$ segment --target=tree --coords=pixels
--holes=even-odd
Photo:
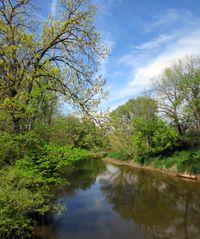
[[[178,62],[165,69],[161,75],[158,81],[155,82],[154,87],[155,92],[158,99],[160,112],[164,113],[164,116],[168,118],[176,127],[179,134],[179,136],[183,135],[187,129],[194,129],[200,132],[200,58],[196,56],[189,56],[178,60]]]
[[[1,58],[0,63],[0,109],[10,113],[12,120],[15,133],[23,130],[27,130],[24,121],[32,115],[36,111],[42,97],[47,92],[55,92],[58,96],[63,95],[68,102],[76,104],[81,109],[88,114],[91,109],[99,102],[103,92],[102,87],[106,81],[97,75],[99,60],[106,56],[107,52],[100,42],[99,34],[96,31],[93,22],[93,17],[96,11],[95,6],[90,4],[88,0],[64,0],[60,1],[58,18],[51,16],[44,22],[41,33],[40,25],[33,23],[34,18],[32,14],[35,11],[34,0],[0,0],[0,54]],[[34,121],[35,115],[30,119]]]
[[[128,102],[121,106],[111,113],[113,129],[111,136],[111,145],[116,149],[120,149],[126,152],[129,157],[140,160],[144,157],[151,155],[161,154],[167,151],[173,150],[177,145],[177,134],[175,128],[169,124],[160,117],[158,113],[158,102],[154,99],[148,96],[141,96],[134,99],[129,100]]]
[[[141,130],[145,130],[144,127],[144,121],[148,128],[144,134],[145,139],[141,139],[140,143],[149,146],[150,143],[149,132],[146,132],[150,129],[152,131],[149,126],[149,125],[156,115],[157,109],[157,102],[149,96],[142,96],[132,99],[123,105],[119,107],[111,113],[111,120],[114,127],[112,131],[111,139],[111,143],[114,148],[120,148],[124,150],[130,157],[134,155],[138,154],[138,148],[135,131],[139,132],[139,131],[142,126]]]
[[[200,57],[196,56],[190,56],[186,57],[181,61],[183,66],[183,72],[181,72],[180,90],[182,93],[184,97],[185,107],[185,109],[184,109],[188,119],[189,119],[189,123],[188,127],[192,127],[192,128],[197,130],[200,134]]]
[[[105,149],[108,143],[106,132],[104,128],[97,125],[89,118],[82,118],[78,117],[75,115],[67,115],[69,116],[61,117],[57,117],[57,118],[53,120],[51,127],[51,141],[54,143],[61,145],[70,145],[74,147],[82,148],[91,150],[92,149]]]
[[[159,79],[155,83],[153,87],[159,102],[159,111],[164,114],[164,116],[168,118],[175,126],[179,135],[183,135],[183,128],[182,130],[181,120],[183,116],[183,96],[180,90],[180,74],[182,66],[181,67],[181,63],[179,60],[178,64],[175,64],[168,68],[164,69],[164,70]]]

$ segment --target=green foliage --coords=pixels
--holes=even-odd
[[[185,152],[178,152],[167,156],[162,156],[162,155],[155,157],[150,157],[146,160],[145,164],[147,165],[151,165],[157,168],[170,170],[175,171],[177,170],[177,164],[181,161],[185,159]],[[171,168],[173,169],[170,169]]]
[[[107,51],[101,43],[99,35],[96,31],[93,20],[96,10],[95,6],[88,1],[63,0],[58,2],[59,13],[58,20],[51,16],[41,25],[33,17],[35,9],[35,0],[23,0],[13,1],[1,0],[0,5],[0,52],[1,56],[0,63],[1,72],[0,81],[0,214],[0,238],[28,238],[34,225],[33,215],[37,214],[41,215],[48,211],[51,206],[51,186],[65,181],[62,177],[62,168],[86,159],[90,156],[86,149],[96,150],[106,146],[105,132],[88,119],[81,119],[73,117],[65,119],[58,117],[59,102],[64,99],[70,104],[74,104],[87,115],[97,106],[104,95],[103,87],[105,80],[97,74],[100,60],[107,55]]]
[[[111,114],[111,124],[112,126],[110,142],[113,149],[117,151],[124,152],[128,155],[127,159],[131,158],[141,164],[151,165],[158,168],[176,171],[184,171],[192,173],[199,173],[199,155],[196,151],[200,144],[200,136],[198,127],[199,115],[198,103],[199,95],[198,84],[199,86],[199,62],[197,58],[188,60],[179,63],[181,64],[165,70],[161,79],[157,86],[157,90],[161,95],[158,94],[158,101],[146,96],[138,97],[129,101],[115,110]],[[124,159],[123,155],[113,153],[115,158]],[[190,99],[190,92],[194,91],[193,99]],[[187,99],[183,102],[183,94],[187,94]],[[190,105],[191,112],[187,109],[186,104]],[[176,92],[176,96],[171,92],[172,88]],[[193,77],[190,83],[190,77]],[[158,113],[161,108],[161,114]],[[191,70],[190,75],[188,70]],[[192,105],[195,101],[195,106]],[[189,65],[191,69],[187,68]]]
[[[18,159],[22,158],[26,155],[29,155],[41,149],[44,145],[44,141],[35,131],[31,131],[21,134],[16,134],[18,135],[8,133],[6,132],[0,131],[0,166],[1,166],[12,163]]]
[[[10,134],[6,132],[0,131],[0,167],[7,165],[5,164],[9,164],[13,161],[19,157],[20,152],[20,148],[19,144],[17,144],[11,134]]]
[[[149,117],[141,116],[136,116],[133,120],[132,122],[133,126],[133,142],[137,147],[137,155],[135,156],[141,156],[152,154],[156,155],[159,154],[163,154],[167,151],[170,151],[177,147],[178,143],[178,138],[177,133],[175,128],[169,125],[161,119],[155,114],[157,112],[153,113],[149,119]]]
[[[106,81],[98,74],[100,60],[107,56],[107,50],[101,43],[100,37],[95,28],[93,20],[96,12],[95,6],[88,1],[63,0],[58,2],[57,8],[60,13],[57,20],[52,16],[42,23],[35,21],[35,0],[30,0],[26,1],[22,0],[16,1],[1,0],[0,3],[0,28],[1,32],[0,39],[1,44],[0,47],[1,58],[0,63],[1,72],[0,83],[0,110],[4,110],[8,117],[12,123],[12,130],[18,133],[32,128],[36,120],[49,124],[62,96],[71,104],[75,104],[79,109],[89,114],[91,110],[97,106],[104,95],[103,87]]]
[[[11,119],[10,115],[7,111],[0,109],[0,131],[9,132],[11,132],[13,128],[12,120]]]
[[[153,129],[149,128],[149,124],[154,117],[157,110],[157,102],[149,96],[142,96],[135,99],[130,100],[125,104],[119,107],[111,113],[111,124],[113,128],[111,134],[110,140],[112,148],[115,150],[119,149],[125,151],[129,157],[135,157],[148,146],[148,135]],[[142,139],[145,138],[145,140]]]
[[[34,224],[32,220],[29,215],[31,213],[43,214],[49,210],[50,189],[47,183],[46,184],[42,175],[33,165],[32,161],[23,160],[23,162],[17,163],[13,166],[7,167],[1,170],[0,183],[0,234],[1,238],[28,238],[32,229]]]
[[[175,172],[179,171],[177,172],[185,173],[183,172],[194,174],[199,174],[200,172],[200,150],[195,149],[193,150],[187,150],[177,151],[167,155],[152,156],[146,156],[146,158],[145,159],[141,158],[137,162],[141,163],[143,159],[143,164],[148,165],[150,165],[154,167]]]
[[[80,129],[79,133],[80,137],[79,138],[78,144],[77,146],[81,148],[97,150],[101,149],[105,149],[108,144],[108,141],[105,129],[104,128],[97,125],[92,121],[90,119],[84,118],[84,119],[80,121]]]
[[[45,145],[42,151],[38,152],[37,154],[33,154],[32,158],[32,162],[33,160],[37,166],[37,167],[41,172],[49,184],[50,183],[55,183],[59,177],[60,170],[67,166],[69,166],[76,163],[77,162],[84,160],[90,157],[88,151],[76,148],[73,148],[73,149],[69,146],[46,145]]]
[[[126,154],[127,153],[122,150],[117,150],[119,151],[112,151],[108,152],[107,157],[115,159],[123,160],[127,160],[130,159],[130,156]]]
[[[62,178],[62,169],[68,166],[68,167],[91,157],[88,151],[80,148],[75,148],[74,145],[66,145],[67,142],[63,145],[54,144],[49,142],[54,140],[47,139],[53,131],[43,133],[46,127],[38,127],[34,131],[30,131],[19,134],[13,134],[2,131],[0,131],[0,160],[1,164],[0,189],[0,202],[1,206],[0,213],[0,234],[1,238],[28,238],[36,222],[31,215],[41,215],[48,211],[53,206],[51,202],[51,186],[68,182]],[[96,129],[93,124],[93,129],[87,128],[87,134],[82,136],[82,140],[79,145],[83,146],[84,139],[90,132],[94,133]],[[87,140],[89,149],[90,148],[94,147],[97,141],[91,142]],[[78,134],[82,134],[79,130]]]
[[[22,0],[14,1],[0,0],[0,6],[0,52],[1,56],[0,63],[1,71],[0,82],[0,238],[26,238],[30,236],[34,225],[33,214],[43,215],[52,207],[51,200],[51,186],[65,182],[62,177],[62,169],[89,158],[90,154],[86,150],[98,151],[107,148],[109,135],[112,152],[107,156],[124,160],[133,159],[143,164],[149,164],[162,168],[169,168],[176,165],[179,171],[185,171],[195,173],[200,173],[200,152],[194,148],[199,147],[200,123],[200,61],[199,57],[186,59],[165,70],[156,88],[157,100],[145,95],[129,101],[112,112],[110,118],[110,131],[100,127],[87,117],[83,118],[74,116],[58,117],[58,105],[62,97],[70,103],[77,105],[87,116],[97,106],[104,95],[102,88],[106,81],[97,75],[99,63],[108,51],[101,45],[99,35],[94,28],[93,19],[96,11],[95,6],[88,1],[65,0],[59,1],[58,7],[60,13],[57,20],[52,16],[41,26],[33,23],[31,15],[34,11],[34,0]],[[192,149],[191,153],[185,151],[173,153],[182,147]]]
[[[154,132],[152,140],[154,149],[153,150],[154,153],[160,153],[173,150],[175,148],[178,146],[178,137],[176,129],[162,120],[158,118],[156,128]]]
[[[115,127],[112,129],[111,140],[110,140],[112,147],[116,150],[121,150],[125,152],[128,156],[128,158],[132,158],[141,163],[142,165],[151,155],[165,154],[166,151],[171,151],[175,149],[178,145],[178,138],[176,130],[173,126],[168,124],[162,119],[157,115],[158,109],[156,100],[153,99],[147,96],[144,96],[128,101],[125,105],[121,106],[114,111],[111,115],[111,124]]]
[[[72,165],[78,162],[89,158],[89,153],[85,150],[74,148],[73,149],[69,146],[46,145],[38,151],[32,151],[22,159],[17,160],[14,165],[5,167],[1,170],[0,183],[0,234],[1,238],[28,238],[31,234],[35,221],[30,215],[42,215],[50,210],[50,208],[54,206],[51,202],[51,186],[61,184],[68,183],[61,176],[62,169],[67,166]]]
[[[169,122],[175,126],[180,138],[184,135],[187,130],[191,130],[196,131],[200,134],[200,119],[199,115],[200,109],[200,103],[199,99],[200,95],[200,90],[199,86],[200,82],[200,56],[186,56],[170,66],[171,67],[166,68],[160,76],[159,80],[156,81],[154,85],[154,90],[158,99],[159,107],[165,118],[167,118]]]
[[[66,145],[71,145],[75,147],[77,146],[78,140],[80,136],[80,120],[76,117],[72,115],[70,115],[66,117],[60,117],[53,120],[51,127],[51,137],[50,139],[53,144],[55,143],[62,146],[68,144]]]
[[[182,172],[186,172],[194,174],[199,174],[200,172],[200,150],[194,150],[192,151],[187,153],[185,156],[184,160],[182,160],[178,162],[178,166],[177,167],[178,171]]]
[[[78,118],[77,116],[73,115],[69,115],[69,116],[57,118],[52,122],[51,129],[51,134],[50,141],[55,144],[62,145],[60,146],[66,145],[70,145],[74,147],[82,148],[90,150],[97,150],[106,148],[108,144],[108,140],[107,138],[105,129],[100,127],[94,123],[91,119],[87,118]]]
[[[35,131],[31,131],[21,134],[11,134],[0,131],[0,153],[1,157],[0,186],[0,234],[1,238],[28,238],[36,222],[32,216],[35,215],[42,215],[54,206],[51,202],[51,186],[68,182],[62,178],[62,169],[67,166],[75,164],[80,161],[85,160],[91,156],[88,151],[70,146],[61,146],[49,144]]]

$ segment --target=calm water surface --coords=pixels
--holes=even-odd
[[[56,215],[52,213],[49,217],[49,223],[45,226],[40,226],[37,231],[38,239],[161,239],[200,239],[200,184],[181,180],[161,174],[147,171],[140,169],[133,169],[129,167],[117,166],[105,163],[100,160],[89,160],[75,169],[69,169],[66,173],[67,180],[68,178],[72,185],[60,188],[55,191],[56,198],[62,202],[66,208],[61,215]]]

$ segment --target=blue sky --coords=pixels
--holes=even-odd
[[[144,90],[148,90],[152,82],[162,71],[166,67],[172,62],[174,62],[185,55],[196,54],[200,53],[200,0],[94,0],[93,2],[98,6],[98,12],[96,18],[96,25],[102,36],[104,43],[111,49],[111,53],[107,60],[102,63],[101,72],[107,80],[106,89],[110,90],[108,98],[102,103],[101,108],[105,109],[109,107],[112,109],[128,100],[141,94]],[[57,0],[43,0],[40,14],[44,16],[51,12],[55,13]]]

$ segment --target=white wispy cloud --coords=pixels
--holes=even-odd
[[[51,5],[51,15],[55,17],[56,16],[57,6],[58,0],[52,0]]]
[[[163,53],[164,48],[171,45],[174,40],[175,42],[178,38],[183,36],[185,34],[178,33],[174,33],[176,34],[162,34],[157,37],[154,38],[149,41],[143,43],[139,45],[133,46],[133,50],[128,53],[129,54],[122,55],[118,61],[119,63],[127,66],[131,66],[134,68],[139,67],[143,64],[146,64],[147,60],[151,61],[153,57],[154,54],[158,54],[159,52]]]
[[[178,59],[190,54],[199,54],[200,52],[199,44],[200,40],[200,29],[199,31],[195,31],[188,36],[181,37],[177,39],[173,42],[162,52],[155,57],[151,58],[151,54],[144,56],[143,61],[140,65],[133,69],[130,73],[130,78],[129,83],[118,92],[115,92],[114,96],[123,98],[136,95],[139,92],[141,92],[146,89],[147,91],[151,85],[153,79],[161,73],[163,69]],[[134,62],[134,58],[136,57],[131,54],[125,57],[129,60],[128,64],[130,64],[130,61]],[[148,63],[144,62],[148,61]]]
[[[161,35],[155,38],[148,42],[146,42],[140,45],[134,47],[135,50],[146,50],[154,48],[158,46],[159,45],[164,44],[169,41],[175,38],[177,36],[175,35],[171,35],[161,34]]]
[[[190,23],[192,24],[194,19],[190,11],[186,10],[168,9],[169,10],[164,10],[160,12],[154,16],[154,20],[148,24],[146,24],[146,28],[145,26],[146,31],[151,31],[161,27],[161,28],[166,27],[164,28],[171,27],[175,24],[184,25],[189,25]]]
[[[198,24],[198,19],[193,18],[192,21],[188,21],[188,24],[183,25],[182,28],[176,29],[176,33],[175,31],[163,33],[152,39],[139,45],[131,47],[133,50],[126,54],[121,56],[118,61],[119,67],[121,70],[121,74],[128,69],[128,74],[126,71],[126,79],[124,79],[124,85],[121,81],[121,87],[117,86],[111,87],[110,92],[110,96],[106,104],[112,106],[110,107],[115,107],[128,99],[136,96],[146,90],[150,89],[152,83],[152,79],[154,79],[161,73],[163,69],[184,56],[193,54],[196,55],[200,54],[200,49],[199,45],[200,39],[200,30]],[[169,14],[171,21],[178,21],[181,16],[176,12]],[[160,19],[159,25],[165,24],[167,20],[165,15],[163,20]],[[192,20],[191,19],[191,14],[187,13],[188,19]]]

